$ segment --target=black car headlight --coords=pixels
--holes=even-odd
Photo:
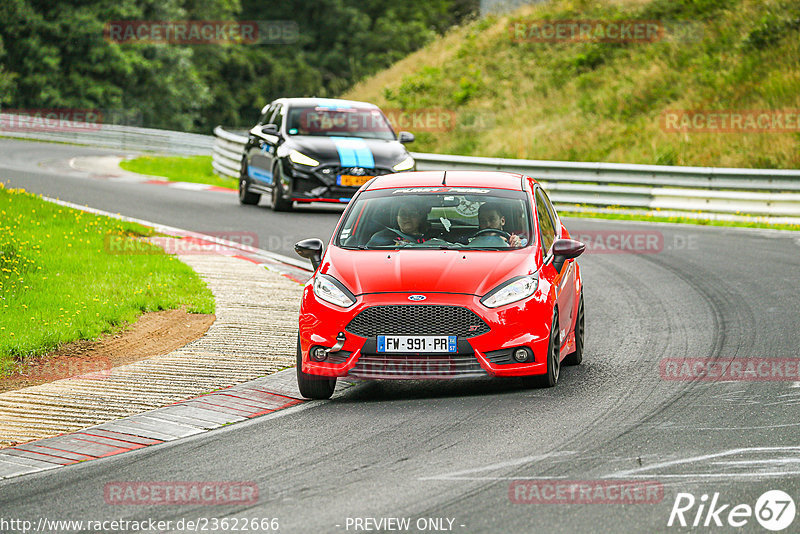
[[[414,167],[415,163],[414,159],[410,155],[403,160],[392,167],[392,170],[397,171],[405,171],[410,169]]]
[[[299,165],[303,165],[311,167],[315,167],[319,165],[319,161],[316,160],[296,150],[292,150],[289,154],[289,158],[291,162]]]

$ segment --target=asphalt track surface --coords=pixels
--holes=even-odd
[[[727,525],[729,510],[741,503],[752,507],[766,490],[783,490],[800,506],[800,381],[737,381],[665,380],[659,370],[664,358],[707,358],[725,361],[735,358],[788,358],[796,361],[800,338],[800,242],[794,234],[687,226],[649,225],[574,219],[565,222],[574,234],[655,232],[664,240],[654,253],[587,253],[579,259],[584,274],[587,348],[582,366],[562,368],[561,382],[553,389],[527,390],[518,381],[481,379],[449,382],[377,382],[356,385],[328,402],[317,401],[201,435],[108,458],[0,482],[0,520],[172,520],[171,532],[179,520],[203,518],[278,518],[281,532],[367,532],[356,527],[355,519],[410,518],[411,532],[425,531],[416,528],[418,518],[448,518],[453,532],[665,532],[690,530],[667,525],[678,493],[691,493],[698,502],[683,515],[691,526],[703,495],[708,495],[697,532],[767,532],[752,515],[740,529]],[[276,215],[265,206],[240,208],[233,194],[176,190],[152,185],[114,183],[72,172],[64,162],[74,156],[114,152],[73,146],[0,140],[0,179],[16,187],[105,210],[192,230],[255,231],[271,251],[289,254],[281,240],[315,236],[328,239],[339,211],[317,208]],[[122,506],[105,504],[104,485],[122,481],[246,481],[259,485],[258,503],[238,506]],[[521,480],[558,481],[637,480],[662,484],[664,498],[654,503],[533,504],[516,502],[510,486]],[[717,506],[729,505],[719,516],[722,528],[705,514],[715,493],[719,493]],[[800,516],[784,532],[800,532]]]

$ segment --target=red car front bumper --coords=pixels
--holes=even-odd
[[[546,359],[554,305],[539,290],[527,299],[494,309],[483,306],[476,295],[444,293],[426,293],[424,303],[413,303],[407,298],[414,293],[388,293],[361,295],[352,307],[345,309],[317,299],[310,284],[305,287],[301,308],[299,332],[302,357],[302,369],[305,373],[324,376],[372,378],[415,379],[444,379],[479,376],[528,376],[545,374],[547,369]],[[413,354],[377,353],[373,336],[356,335],[346,329],[351,320],[364,310],[376,306],[453,306],[469,309],[487,324],[488,332],[472,336],[468,334],[458,338],[458,354]],[[497,350],[527,347],[534,355],[525,363],[498,363]],[[309,358],[309,349],[319,346],[329,348],[336,344],[336,336],[343,332],[346,339],[340,353],[331,353],[326,361],[319,362]],[[453,335],[445,329],[435,335]]]

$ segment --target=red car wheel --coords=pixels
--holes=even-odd
[[[327,377],[310,375],[302,371],[302,355],[299,336],[298,335],[297,346],[297,368],[296,366],[298,387],[302,396],[311,399],[326,399],[330,398],[334,391],[337,380],[335,377]]]

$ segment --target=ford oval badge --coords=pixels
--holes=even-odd
[[[423,295],[417,295],[410,295],[408,298],[409,300],[414,301],[421,301],[426,299],[427,297]]]

